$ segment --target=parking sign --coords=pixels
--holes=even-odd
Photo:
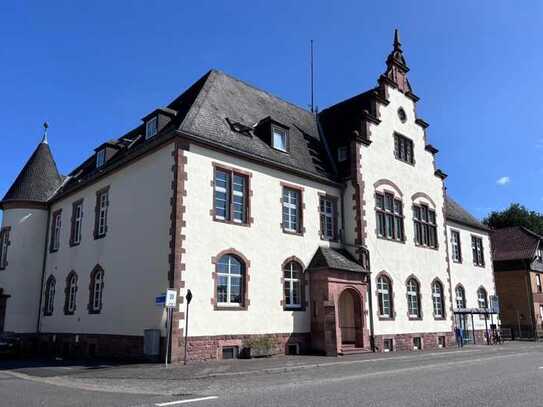
[[[168,308],[175,308],[176,306],[177,293],[176,290],[167,290],[166,297],[166,301],[165,306]]]

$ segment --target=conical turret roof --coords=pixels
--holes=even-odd
[[[62,182],[62,177],[59,173],[45,136],[42,141],[38,146],[0,203],[1,204],[20,202],[45,203],[59,187]]]

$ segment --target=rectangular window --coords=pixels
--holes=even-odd
[[[413,213],[415,233],[415,245],[433,248],[437,248],[437,236],[436,213],[426,205],[415,205],[413,209]]]
[[[485,264],[482,238],[474,236],[472,236],[472,241],[473,261],[474,265],[484,267]]]
[[[541,279],[541,274],[536,274],[536,280],[537,292],[539,293],[543,292],[542,282]]]
[[[301,216],[301,191],[299,190],[287,187],[283,187],[283,196],[282,200],[283,212],[283,219],[282,223],[284,231],[288,232],[299,233],[302,231]]]
[[[393,339],[384,339],[383,344],[383,348],[384,352],[392,352],[393,350]]]
[[[94,233],[95,239],[97,239],[105,236],[107,232],[107,222],[109,202],[109,189],[107,188],[97,192],[96,196],[95,223],[95,229]]]
[[[80,244],[81,240],[82,229],[83,213],[83,201],[81,200],[73,203],[72,214],[72,222],[70,243],[72,246]]]
[[[543,249],[540,247],[539,247],[536,252],[536,261],[541,262],[543,262]]]
[[[8,249],[10,243],[9,238],[9,229],[7,228],[3,228],[0,232],[0,270],[2,270],[6,268],[7,267],[7,263]]]
[[[438,347],[441,348],[445,348],[446,346],[446,337],[444,336],[439,336],[438,339]]]
[[[248,176],[237,173],[235,171],[215,168],[214,195],[214,219],[242,224],[248,224]]]
[[[54,252],[59,250],[60,244],[61,222],[62,211],[58,210],[53,213],[52,218],[51,229],[50,252]]]
[[[413,340],[413,349],[416,350],[422,350],[422,341],[421,337],[414,337]]]
[[[148,139],[156,135],[158,131],[158,117],[154,117],[147,121],[146,126],[146,139]]]
[[[321,196],[319,205],[320,215],[321,237],[327,240],[337,240],[337,199],[325,196]]]
[[[285,152],[287,152],[288,148],[288,132],[286,129],[282,129],[274,126],[272,126],[272,147],[275,149]]]
[[[379,237],[381,237],[392,240],[403,241],[404,237],[403,208],[401,200],[395,198],[393,194],[389,193],[376,193],[376,200],[377,232]]]
[[[462,261],[461,249],[460,234],[458,231],[451,231],[451,237],[452,255],[452,259],[454,262],[461,263]]]
[[[102,149],[97,152],[96,153],[96,167],[98,168],[102,167],[105,163],[106,159],[106,150],[104,149]]]
[[[337,149],[337,156],[338,162],[343,162],[347,160],[347,154],[348,150],[346,146],[342,146]]]
[[[395,139],[395,157],[400,160],[406,162],[410,164],[414,164],[414,154],[413,141],[397,133],[394,135]]]

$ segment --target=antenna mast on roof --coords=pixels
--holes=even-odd
[[[314,42],[315,41],[311,40],[310,45],[310,79],[311,85],[310,83],[311,102],[310,104],[311,112],[315,112],[314,97]]]

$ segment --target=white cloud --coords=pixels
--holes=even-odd
[[[499,185],[503,186],[509,184],[511,182],[511,178],[508,176],[504,176],[500,178],[495,182]]]

